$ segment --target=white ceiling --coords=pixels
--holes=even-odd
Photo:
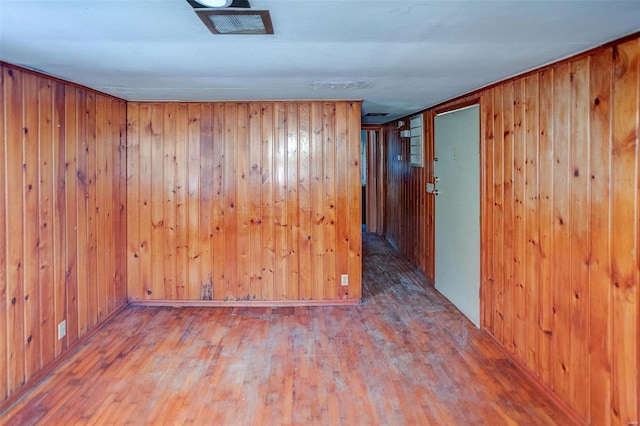
[[[365,118],[363,122],[386,122],[505,78],[588,49],[640,30],[640,1],[547,1],[319,0],[249,0],[253,10],[270,10],[275,35],[212,35],[185,0],[0,0],[0,60],[31,68],[129,100],[175,100],[188,101],[306,99],[363,99],[363,114],[382,111],[390,114],[382,118]]]

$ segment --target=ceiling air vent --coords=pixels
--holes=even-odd
[[[365,113],[365,117],[384,117],[388,115],[388,113],[380,112],[371,112],[366,114]]]
[[[201,19],[213,34],[273,34],[273,28],[270,16],[269,11],[238,10],[225,9],[221,10],[196,10],[196,13]]]

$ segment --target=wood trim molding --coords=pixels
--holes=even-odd
[[[528,368],[521,362],[498,340],[486,328],[482,328],[482,331],[494,341],[499,349],[508,359],[514,366],[521,373],[542,393],[555,403],[560,410],[561,410],[574,421],[576,425],[587,425],[587,422],[574,410],[557,394]]]
[[[275,307],[299,307],[344,306],[354,306],[360,304],[361,299],[340,299],[338,300],[296,300],[274,301],[247,301],[241,300],[225,301],[203,300],[131,300],[129,304],[133,306],[173,307]]]

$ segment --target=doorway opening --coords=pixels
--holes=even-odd
[[[383,233],[383,214],[384,210],[383,175],[384,171],[383,152],[383,148],[380,133],[380,126],[363,127],[361,134],[361,145],[362,189],[362,212],[363,232],[376,233]]]

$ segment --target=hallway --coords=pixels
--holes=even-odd
[[[217,308],[173,308],[129,307],[108,323],[5,415],[8,424],[214,424],[218,425],[297,424],[349,425],[460,424],[573,424],[569,419],[512,365],[497,345],[462,316],[452,305],[425,283],[420,274],[381,237],[363,233],[363,301],[359,306],[343,307]]]

